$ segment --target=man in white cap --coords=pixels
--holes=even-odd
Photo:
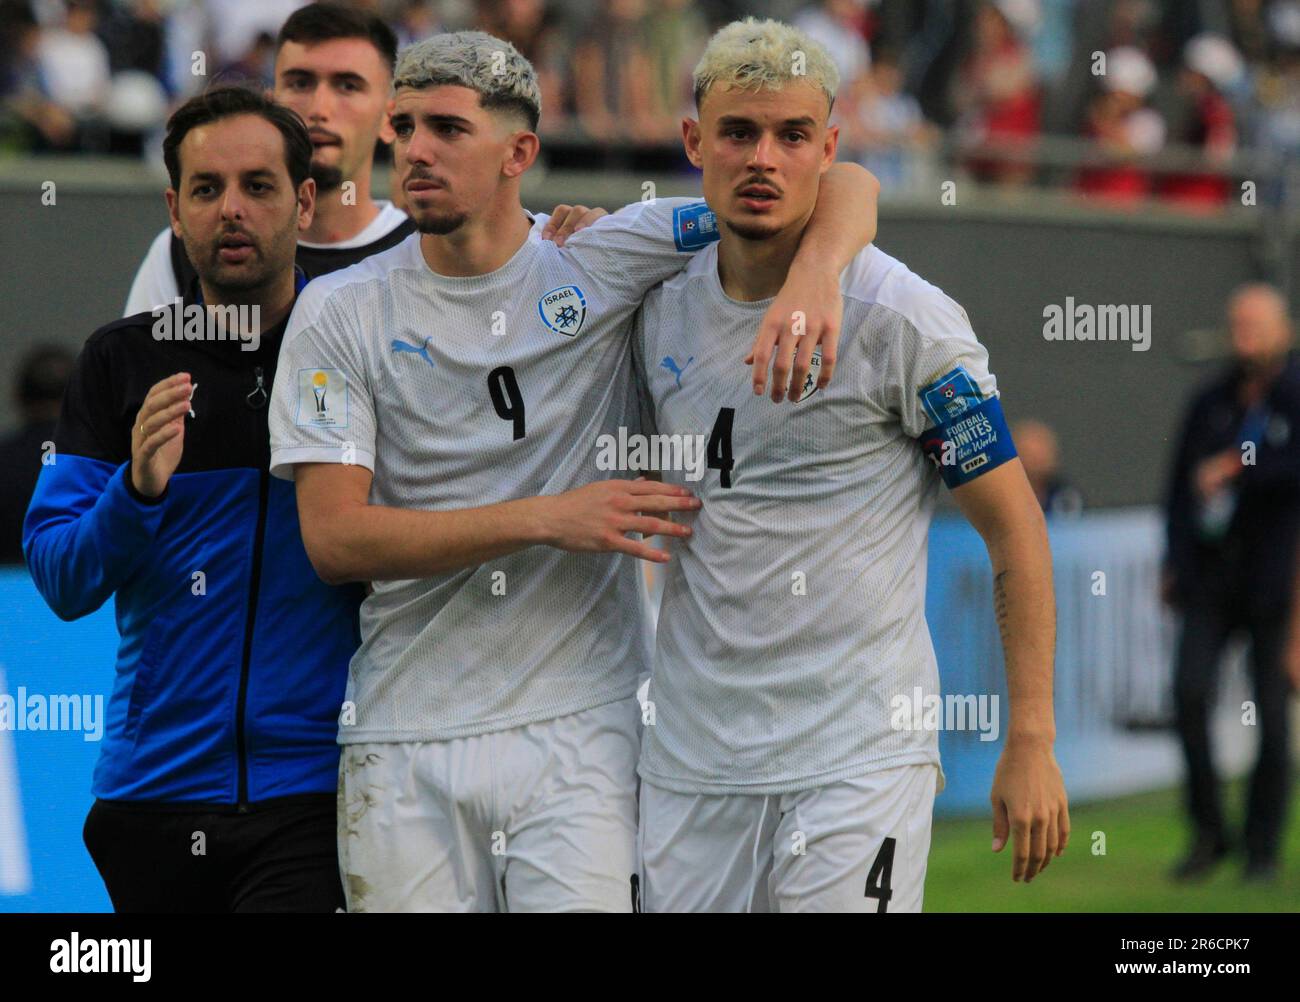
[[[1166,132],[1163,118],[1144,102],[1157,81],[1156,72],[1149,58],[1140,50],[1131,46],[1120,46],[1106,53],[1099,78],[1103,90],[1090,102],[1085,131],[1107,159],[1103,166],[1085,168],[1080,173],[1075,186],[1084,193],[1116,202],[1128,202],[1148,195],[1151,187],[1150,174],[1132,162],[1133,158],[1155,153],[1164,145]]]
[[[1234,47],[1225,37],[1206,33],[1193,38],[1184,49],[1184,67],[1180,76],[1179,86],[1190,106],[1190,114],[1180,139],[1184,142],[1201,148],[1208,163],[1215,167],[1223,167],[1235,153],[1237,141],[1235,114],[1226,95],[1241,76],[1244,63]],[[1165,196],[1190,208],[1209,208],[1222,205],[1228,200],[1232,178],[1216,172],[1169,176],[1164,185]]]

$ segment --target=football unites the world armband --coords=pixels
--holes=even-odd
[[[924,411],[933,424],[919,438],[923,451],[935,464],[949,488],[961,486],[1017,455],[997,396],[984,396],[973,379],[962,366],[958,366],[918,391]]]

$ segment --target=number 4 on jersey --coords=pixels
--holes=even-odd
[[[891,878],[895,851],[896,839],[892,837],[886,837],[868,872],[864,897],[878,899],[877,913],[887,913],[888,903],[892,896]]]
[[[720,409],[719,413],[707,444],[706,453],[707,468],[720,470],[720,487],[725,488],[732,488],[731,472],[735,464],[732,452],[731,438],[735,409],[725,407]]]

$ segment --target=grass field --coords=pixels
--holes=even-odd
[[[1029,885],[1011,882],[1010,845],[998,854],[991,853],[991,822],[987,819],[936,820],[927,874],[924,910],[935,912],[1300,912],[1300,790],[1293,791],[1280,878],[1271,886],[1248,885],[1241,881],[1242,857],[1230,856],[1206,881],[1195,885],[1175,884],[1167,872],[1186,849],[1188,836],[1178,789],[1071,807],[1071,840],[1064,856],[1054,859],[1046,871]],[[1225,789],[1225,808],[1231,823],[1239,827],[1244,813],[1245,783],[1240,781]],[[1105,833],[1105,855],[1093,855],[1093,832]]]

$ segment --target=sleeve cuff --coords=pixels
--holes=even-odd
[[[270,461],[270,472],[272,476],[290,481],[294,480],[294,467],[299,464],[310,463],[331,463],[339,465],[356,465],[366,468],[373,474],[375,466],[374,454],[370,451],[356,448],[348,463],[344,461],[343,451],[338,445],[322,446],[321,445],[273,448]]]
[[[167,499],[170,485],[165,486],[163,491],[156,497],[149,497],[142,494],[136,489],[133,483],[131,461],[128,461],[123,468],[123,483],[127,495],[138,504],[149,507],[161,505]]]

